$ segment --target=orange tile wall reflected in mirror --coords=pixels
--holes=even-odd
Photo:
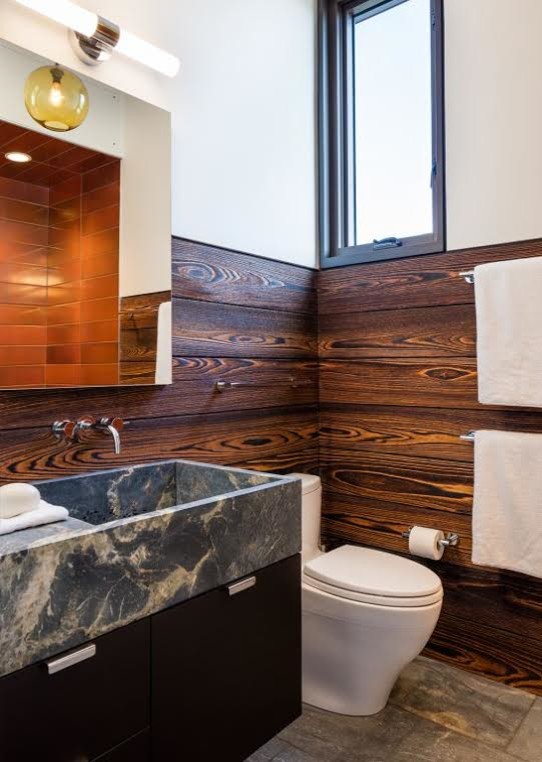
[[[120,160],[67,142],[0,121],[0,388],[111,385],[119,384],[119,232]],[[8,151],[25,152],[33,158],[29,163],[14,163],[4,158]]]

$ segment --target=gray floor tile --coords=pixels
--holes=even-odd
[[[296,747],[326,762],[340,762],[347,759],[370,759],[376,762],[381,758],[389,761],[394,750],[416,727],[420,721],[416,716],[397,707],[389,706],[377,715],[369,717],[353,717],[329,713],[306,705],[301,717],[280,734],[281,738]]]
[[[393,756],[388,762],[517,762],[517,758],[511,756],[505,751],[479,742],[453,732],[425,720],[418,730],[402,743]]]
[[[420,658],[407,667],[401,676],[392,694],[391,702],[413,713],[465,736],[500,747],[506,747],[514,736],[534,702],[534,696],[518,690],[504,686],[432,660]]]
[[[528,762],[542,762],[542,699],[538,698],[533,705],[508,748],[510,753]]]
[[[293,746],[286,744],[284,749],[277,755],[273,758],[273,762],[327,762],[326,758],[324,757],[317,758]]]
[[[286,748],[287,744],[278,737],[275,737],[259,749],[244,762],[269,762],[274,759],[275,756]]]

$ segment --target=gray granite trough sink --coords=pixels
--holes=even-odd
[[[301,545],[301,484],[299,479],[184,461],[167,461],[35,483],[45,500],[69,508],[69,521],[0,537],[0,676],[83,643],[109,631],[220,586],[298,553]]]

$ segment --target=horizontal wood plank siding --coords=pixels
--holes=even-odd
[[[0,403],[0,482],[49,478],[103,468],[170,458],[185,458],[270,471],[313,470],[318,467],[318,397],[316,335],[316,271],[173,238],[174,382],[172,386],[2,392]],[[94,432],[83,435],[77,444],[58,443],[49,432],[53,419],[78,418],[88,413],[95,416],[118,415],[130,422],[122,436],[122,454],[115,457],[110,437]],[[124,373],[134,382],[147,379],[154,370],[154,358],[125,356]],[[242,384],[219,394],[216,389],[218,379]],[[144,307],[148,298],[132,299],[134,308]]]
[[[480,568],[472,565],[473,444],[458,438],[473,429],[496,429],[542,433],[542,411],[479,405],[477,398],[476,324],[473,287],[458,274],[486,262],[542,255],[542,241],[527,242],[323,271],[319,275],[320,459],[324,488],[323,538],[328,545],[356,543],[408,555],[408,545],[402,533],[415,524],[459,533],[460,546],[448,549],[442,562],[428,563],[442,577],[446,593],[442,617],[426,653],[477,673],[542,694],[542,580],[498,570]]]

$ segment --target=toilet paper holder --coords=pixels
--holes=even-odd
[[[437,543],[445,548],[457,546],[460,542],[460,538],[458,534],[450,532],[448,532],[443,539]],[[409,530],[402,532],[402,538],[409,539],[412,528],[407,529]]]

